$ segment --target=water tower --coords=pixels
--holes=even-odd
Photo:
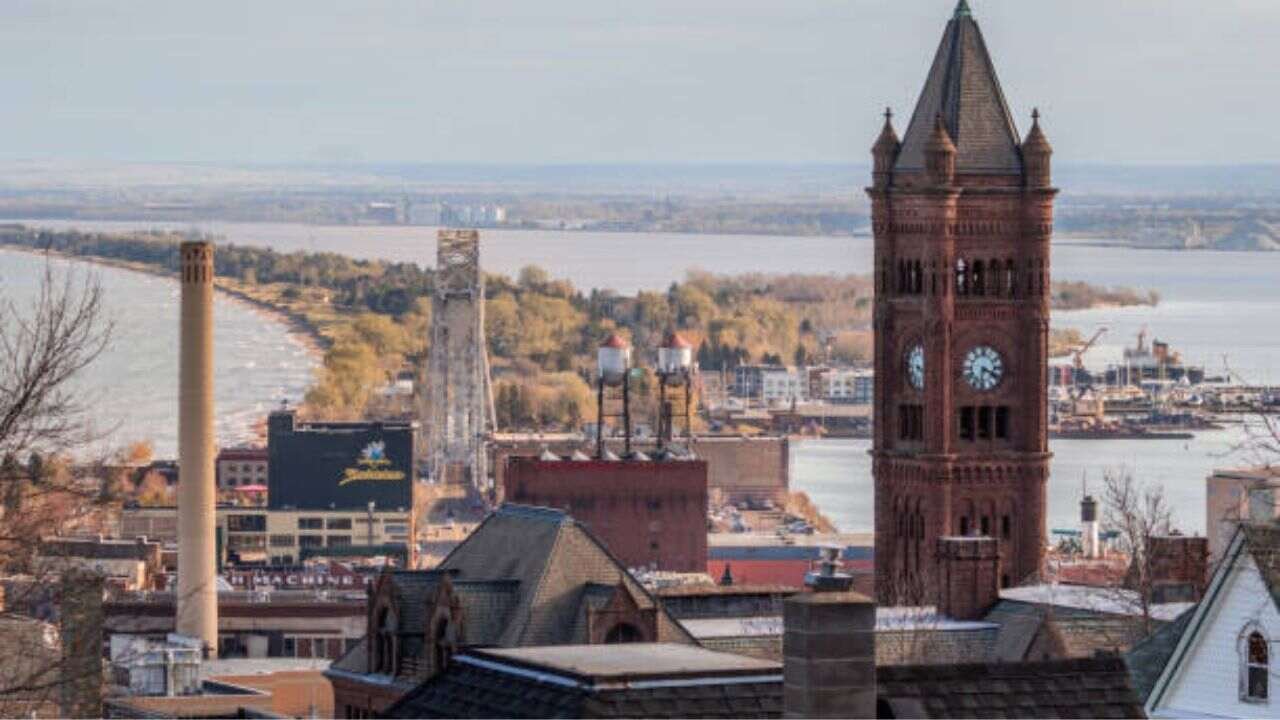
[[[596,438],[597,444],[596,455],[598,459],[603,459],[605,454],[604,441],[604,423],[606,416],[606,389],[620,390],[622,402],[621,417],[623,421],[625,440],[624,456],[631,455],[631,440],[629,384],[629,378],[631,366],[631,345],[617,334],[613,334],[598,348],[597,359],[597,419]]]
[[[691,438],[691,422],[693,363],[692,346],[676,332],[672,331],[667,333],[658,351],[658,360],[657,373],[659,380],[659,422],[657,443],[659,449],[665,448],[674,435],[673,423],[675,415],[674,401],[668,398],[668,387],[683,387],[683,408],[684,430],[686,438]]]

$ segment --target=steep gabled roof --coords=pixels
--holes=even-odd
[[[640,609],[658,607],[658,634],[661,641],[693,643],[693,639],[590,532],[563,512],[547,508],[505,504],[491,514],[440,563],[438,570],[451,572],[456,584],[503,581],[517,587],[506,624],[492,644],[507,647],[588,642],[578,616],[583,612],[584,587],[603,586],[614,588],[621,582]]]
[[[1019,137],[982,35],[965,1],[961,0],[952,19],[948,23],[908,128],[895,167],[895,171],[919,171],[925,169],[925,146],[932,132],[936,118],[940,115],[951,138],[957,147],[956,173],[1022,174],[1022,166]]]
[[[1180,673],[1183,665],[1213,621],[1214,614],[1220,603],[1230,602],[1229,583],[1234,574],[1250,564],[1256,569],[1276,608],[1280,611],[1280,526],[1273,524],[1240,523],[1237,528],[1222,558],[1214,572],[1204,596],[1184,620],[1186,627],[1173,641],[1175,645],[1172,651],[1164,656],[1162,666],[1143,668],[1141,672],[1155,674],[1155,679],[1146,695],[1145,706],[1149,713],[1158,709],[1165,700],[1166,694]]]

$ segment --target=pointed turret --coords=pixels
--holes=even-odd
[[[1019,138],[981,32],[966,0],[961,0],[946,28],[904,138],[894,172],[918,172],[926,169],[925,147],[937,116],[941,116],[951,139],[956,147],[956,173],[1019,175],[1022,171]]]
[[[881,132],[872,149],[874,166],[873,171],[873,180],[875,187],[881,188],[887,186],[891,181],[893,169],[901,146],[898,136],[893,126],[892,121],[893,114],[891,108],[886,108],[884,116],[885,122]]]
[[[1032,113],[1033,125],[1022,145],[1022,153],[1025,172],[1026,186],[1030,188],[1047,188],[1051,186],[1051,158],[1053,150],[1039,124],[1040,115],[1037,108]]]
[[[933,129],[925,145],[924,151],[926,162],[926,171],[931,183],[940,186],[951,185],[955,176],[957,149],[947,130],[942,115],[937,115],[935,120]]]

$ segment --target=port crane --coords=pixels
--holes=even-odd
[[[1084,371],[1083,358],[1083,354],[1093,347],[1101,337],[1104,334],[1110,329],[1105,326],[1100,326],[1089,339],[1073,351],[1072,392],[1072,401],[1078,399],[1079,395],[1076,384],[1079,376]],[[1092,383],[1091,382],[1086,389],[1092,389]]]

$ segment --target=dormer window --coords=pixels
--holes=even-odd
[[[1269,644],[1265,635],[1258,629],[1250,627],[1243,634],[1241,644],[1241,699],[1246,702],[1265,703],[1269,701]]]

